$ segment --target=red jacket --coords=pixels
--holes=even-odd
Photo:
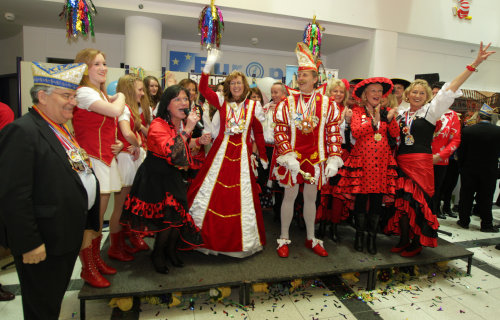
[[[440,119],[437,121],[432,144],[432,151],[433,155],[439,154],[439,155],[442,160],[435,165],[448,165],[449,161],[449,157],[453,154],[460,144],[461,138],[461,131],[460,120],[457,113],[454,111],[450,110],[442,115]]]

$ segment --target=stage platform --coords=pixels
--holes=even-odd
[[[280,232],[279,222],[272,222],[272,213],[265,211],[265,222],[267,243],[263,251],[245,259],[240,259],[223,256],[208,256],[198,252],[187,252],[178,254],[185,263],[185,268],[170,267],[170,273],[166,275],[156,273],[150,259],[150,251],[135,254],[135,261],[129,262],[109,261],[107,254],[103,254],[104,260],[119,271],[116,275],[105,276],[111,283],[110,288],[94,288],[86,284],[82,288],[79,294],[81,313],[81,320],[85,318],[85,300],[102,299],[118,297],[157,295],[173,292],[190,292],[203,291],[216,287],[227,286],[239,288],[241,304],[248,305],[250,301],[250,289],[252,283],[285,281],[300,278],[314,278],[352,272],[364,272],[368,273],[367,290],[375,289],[377,270],[388,268],[427,264],[457,259],[468,258],[468,266],[467,271],[470,275],[473,253],[458,245],[439,239],[437,248],[423,250],[420,255],[410,258],[405,258],[390,252],[390,248],[397,242],[397,238],[383,235],[378,235],[378,255],[356,252],[353,247],[354,230],[348,226],[340,226],[339,230],[343,239],[339,245],[328,239],[323,241],[329,257],[319,257],[304,246],[305,232],[294,225],[290,228],[291,241],[289,258],[280,258],[276,252],[276,240]],[[107,252],[109,240],[103,246],[103,253]],[[152,248],[153,238],[145,238]]]

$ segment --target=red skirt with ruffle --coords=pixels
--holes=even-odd
[[[394,216],[390,218],[385,229],[385,233],[396,234],[400,234],[400,228],[399,223],[401,216],[407,215],[409,219],[410,229],[410,237],[419,236],[422,246],[437,247],[437,232],[439,225],[437,218],[432,212],[428,205],[428,202],[433,193],[434,180],[432,158],[432,154],[406,154],[397,156],[397,161],[400,169],[398,177],[396,181],[397,187],[395,199],[395,206],[396,210]]]

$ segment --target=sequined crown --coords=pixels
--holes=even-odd
[[[55,87],[59,87],[67,89],[76,90],[79,85],[82,78],[87,67],[88,66],[84,63],[66,64],[58,65],[51,67],[45,66],[37,62],[32,62],[32,69],[34,85],[42,85]]]

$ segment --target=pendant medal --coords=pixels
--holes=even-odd
[[[405,138],[405,144],[409,146],[413,145],[415,141],[413,136],[411,135],[407,135]]]
[[[374,140],[377,141],[377,142],[382,140],[382,135],[379,133],[375,133],[374,136]]]
[[[301,124],[302,128],[302,133],[307,134],[311,133],[313,129],[312,122],[311,124],[310,120],[303,120]]]

